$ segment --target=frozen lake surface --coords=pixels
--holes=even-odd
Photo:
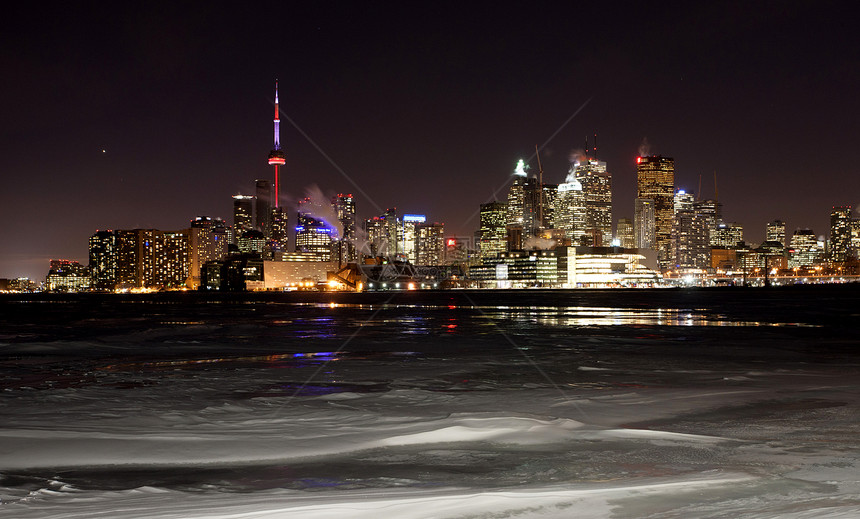
[[[275,294],[228,296],[165,294],[142,296],[0,296],[0,518],[267,518],[390,517],[849,518],[860,515],[860,286],[805,286],[772,289],[450,292],[351,294]]]

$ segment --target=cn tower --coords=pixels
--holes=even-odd
[[[275,86],[275,104],[274,127],[274,146],[268,156],[268,164],[274,166],[274,189],[273,194],[274,204],[274,208],[279,208],[279,166],[285,165],[285,155],[280,146],[279,137],[279,122],[278,99],[278,83],[276,79]]]

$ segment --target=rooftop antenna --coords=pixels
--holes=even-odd
[[[714,169],[714,176],[715,196],[715,201],[718,201],[718,196],[717,179],[716,172]]]
[[[594,146],[593,150],[594,154],[594,159],[597,160],[597,134],[595,131],[594,136]]]
[[[539,150],[538,145],[535,145],[536,153],[539,169],[539,228],[543,229],[544,213],[544,195],[543,172],[542,166],[539,155]]]

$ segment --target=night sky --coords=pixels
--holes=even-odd
[[[504,197],[517,159],[527,159],[535,172],[534,146],[540,144],[546,182],[563,182],[571,153],[583,147],[586,135],[598,134],[598,154],[613,176],[613,218],[632,217],[635,192],[635,158],[646,139],[652,153],[676,158],[676,186],[700,192],[706,198],[714,197],[714,172],[725,219],[743,224],[747,242],[760,243],[768,220],[785,219],[789,233],[800,227],[827,235],[832,205],[860,205],[860,176],[855,166],[860,123],[860,38],[846,4],[781,2],[766,5],[641,2],[635,8],[623,3],[578,3],[562,9],[547,5],[340,2],[276,3],[267,6],[211,3],[196,7],[142,3],[80,7],[72,4],[5,7],[0,26],[0,108],[2,192],[0,238],[0,277],[45,278],[51,257],[87,261],[87,239],[95,230],[136,228],[181,229],[196,215],[220,216],[232,224],[232,194],[253,194],[254,179],[273,176],[265,161],[272,146],[273,82],[280,79],[281,141],[288,160],[282,175],[282,204],[291,205],[314,185],[327,194],[353,192],[361,219],[391,207],[445,223],[448,235],[471,235],[477,227],[478,204]]]

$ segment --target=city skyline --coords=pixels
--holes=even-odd
[[[536,172],[535,144],[540,146],[545,183],[563,183],[571,154],[595,131],[601,143],[597,155],[612,175],[612,220],[634,217],[636,159],[644,145],[649,153],[676,159],[676,186],[713,199],[715,172],[725,221],[742,223],[748,243],[763,242],[766,223],[779,218],[787,223],[787,234],[800,227],[827,236],[831,206],[858,205],[859,179],[852,171],[851,140],[857,125],[857,98],[847,95],[858,78],[852,64],[851,36],[828,9],[798,2],[771,14],[765,7],[743,10],[705,7],[617,13],[594,7],[580,11],[571,25],[590,47],[567,41],[563,23],[543,17],[511,26],[513,12],[464,12],[461,21],[430,15],[422,22],[392,10],[375,19],[351,5],[335,13],[306,6],[285,27],[283,41],[247,32],[265,22],[258,12],[232,19],[215,8],[204,15],[224,41],[205,36],[204,23],[178,8],[159,15],[120,11],[95,15],[87,10],[50,15],[45,30],[36,30],[25,7],[12,8],[16,24],[5,35],[19,52],[2,58],[12,80],[3,87],[5,140],[10,147],[1,160],[7,196],[1,214],[10,225],[0,232],[0,276],[42,278],[50,259],[85,259],[87,238],[99,229],[180,229],[200,214],[231,219],[230,195],[254,193],[256,179],[269,179],[272,170],[260,158],[271,149],[272,83],[280,79],[281,143],[286,156],[280,189],[294,226],[294,205],[313,184],[326,193],[355,192],[359,221],[393,207],[445,222],[448,235],[470,235],[479,227],[479,204],[505,199],[516,159],[525,159]],[[486,23],[489,38],[471,37],[468,21]],[[647,35],[652,54],[639,61],[635,44]],[[641,23],[661,19],[667,28],[656,34]],[[800,26],[819,35],[811,41],[799,39]],[[101,24],[116,15],[118,30]],[[385,36],[379,31],[397,21]]]

